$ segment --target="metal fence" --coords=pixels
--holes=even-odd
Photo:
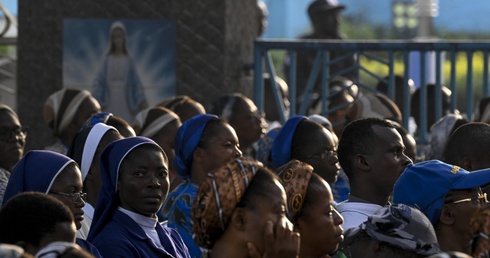
[[[450,99],[450,110],[454,111],[457,107],[456,62],[458,53],[464,52],[467,58],[465,94],[465,107],[467,111],[466,118],[471,121],[475,115],[470,111],[474,110],[474,81],[478,78],[473,78],[473,58],[477,52],[483,54],[483,82],[481,96],[489,96],[490,92],[488,72],[488,57],[490,49],[490,42],[444,41],[426,41],[422,42],[404,41],[350,41],[326,40],[257,40],[255,44],[254,61],[254,100],[259,110],[263,111],[264,103],[264,86],[262,74],[267,72],[273,79],[277,74],[270,54],[270,50],[284,50],[289,57],[290,63],[288,76],[289,88],[289,100],[291,104],[290,116],[298,114],[305,115],[310,101],[310,96],[316,80],[320,75],[321,81],[321,115],[329,115],[328,104],[329,90],[328,83],[331,76],[328,68],[330,64],[337,61],[330,59],[330,53],[337,51],[350,51],[356,54],[358,60],[363,56],[388,67],[388,97],[393,100],[395,93],[395,87],[394,83],[395,75],[394,65],[397,60],[403,63],[403,78],[410,78],[410,54],[418,52],[423,57],[429,54],[435,55],[435,79],[436,93],[434,99],[427,100],[427,79],[426,75],[429,64],[426,58],[421,58],[417,64],[420,74],[420,81],[415,82],[420,88],[420,110],[427,110],[428,102],[434,101],[436,120],[442,116],[442,71],[444,63],[441,59],[441,54],[445,56],[450,65],[448,88],[453,92]],[[305,49],[316,51],[316,57],[299,110],[296,107],[297,92],[296,77],[296,55],[298,51]],[[403,88],[404,103],[403,112],[403,127],[408,128],[410,113],[410,89],[407,81]],[[418,128],[418,140],[422,143],[427,142],[428,135],[427,112],[421,112]],[[364,66],[358,61],[354,67],[359,72],[378,79],[382,79],[382,75],[371,72],[369,68]],[[274,94],[274,100],[277,104],[277,108],[284,111],[279,101],[280,95],[274,80],[271,80]],[[364,89],[376,92],[374,88],[364,84],[360,81],[355,81],[357,85]],[[284,116],[280,119],[284,122]]]

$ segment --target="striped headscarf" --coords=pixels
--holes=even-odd
[[[43,113],[45,122],[51,127],[55,135],[59,135],[63,133],[66,128],[74,118],[80,106],[85,99],[91,96],[90,92],[86,90],[76,89],[62,89],[49,96],[44,105],[44,109]]]
[[[179,121],[180,125],[180,120],[177,114],[170,110],[166,108],[160,107],[150,107],[140,112],[136,115],[133,127],[137,135],[146,137],[150,138],[157,134],[161,130],[168,124],[173,121]]]

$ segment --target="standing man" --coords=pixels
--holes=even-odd
[[[381,208],[389,203],[389,197],[391,194],[395,183],[406,167],[413,162],[404,154],[405,146],[401,136],[392,124],[385,120],[377,118],[365,118],[356,120],[346,126],[341,136],[338,149],[338,156],[340,164],[349,179],[350,185],[350,192],[348,200],[337,205],[338,210],[344,218],[343,228],[346,229],[358,226],[367,220],[368,217]]]
[[[345,6],[337,4],[337,0],[314,0],[309,6],[307,11],[314,31],[299,38],[302,39],[318,39],[341,40],[344,39],[340,32],[340,12],[345,9]],[[357,81],[358,76],[355,67],[355,56],[345,51],[330,51],[330,80],[337,76],[342,76],[354,82]],[[297,86],[298,98],[301,100],[306,88],[310,73],[311,73],[317,52],[313,50],[300,50],[297,54]],[[321,91],[320,82],[321,84],[320,74],[317,78],[313,92],[319,94]],[[285,67],[286,79],[288,77],[290,62],[289,58],[285,59]],[[351,68],[351,70],[345,70]]]
[[[0,207],[1,207],[5,191],[12,169],[15,165],[23,156],[26,142],[26,128],[22,127],[18,117],[14,110],[7,106],[0,103]]]

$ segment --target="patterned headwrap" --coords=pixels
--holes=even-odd
[[[290,161],[291,157],[291,148],[292,142],[296,128],[302,120],[308,120],[308,117],[304,116],[294,116],[287,121],[282,128],[273,143],[271,155],[272,155],[272,161],[275,169],[276,169]]]
[[[257,141],[257,154],[256,159],[261,162],[265,165],[268,166],[268,165],[271,161],[271,152],[273,143],[275,139],[279,133],[282,127],[278,127],[271,130],[264,136]]]
[[[61,171],[70,164],[76,162],[64,155],[45,150],[32,150],[25,154],[22,158],[16,165],[11,173],[4,197],[3,203],[5,204],[9,199],[18,194],[23,192],[30,191],[48,193],[54,181]]]
[[[87,239],[89,241],[93,241],[112,218],[114,212],[120,204],[117,188],[120,167],[125,158],[136,148],[142,145],[153,145],[159,148],[164,156],[165,161],[167,159],[163,151],[160,146],[150,139],[143,137],[129,137],[112,142],[105,148],[101,155],[101,159],[100,170],[102,182],[102,186],[97,199],[93,221]]]
[[[297,160],[292,160],[285,165],[279,168],[276,172],[281,182],[285,189],[287,197],[287,212],[288,218],[292,221],[294,221],[299,213],[301,212],[306,195],[307,190],[309,182],[313,173],[313,167],[310,165]]]
[[[185,180],[190,177],[190,169],[192,162],[193,158],[193,154],[199,143],[201,139],[202,134],[208,122],[212,119],[218,117],[214,115],[205,114],[201,114],[194,117],[186,121],[182,125],[179,129],[175,139],[175,156],[174,165],[176,169],[178,174],[181,178]]]
[[[49,96],[44,105],[44,119],[46,123],[51,127],[55,135],[60,135],[72,121],[76,114],[80,106],[85,99],[91,96],[90,92],[86,90],[76,89],[62,89]]]
[[[147,137],[149,138],[155,135],[170,122],[177,120],[180,122],[179,116],[172,111],[166,108],[160,107],[150,107],[140,112],[136,115],[135,120],[133,127],[137,135]]]
[[[486,204],[480,208],[480,210],[473,215],[470,221],[470,233],[472,234],[472,238],[469,244],[470,249],[469,253],[474,257],[488,257],[490,254],[490,204]]]
[[[89,171],[93,161],[98,146],[103,137],[107,131],[112,130],[119,132],[113,127],[102,123],[98,123],[93,126],[89,127],[83,129],[75,135],[72,145],[69,151],[67,156],[73,159],[79,164],[82,175],[82,181],[84,181]]]
[[[239,158],[209,173],[200,185],[191,213],[193,222],[192,229],[194,234],[194,241],[200,246],[207,248],[211,248],[224,232],[227,226],[234,209],[241,199],[257,171],[262,165],[254,160],[246,158]]]
[[[349,229],[344,233],[345,239],[341,248],[346,248],[353,242],[358,234],[363,231],[373,239],[387,244],[403,250],[421,255],[428,256],[439,253],[440,250],[435,232],[431,222],[420,210],[403,204],[385,206],[377,211],[373,215],[369,216],[367,221],[357,227]]]
[[[429,142],[430,150],[427,159],[435,159],[442,160],[445,147],[450,135],[453,131],[453,128],[457,121],[463,119],[462,115],[456,114],[447,114],[436,122],[430,129]]]

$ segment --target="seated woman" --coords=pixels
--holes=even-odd
[[[299,257],[327,257],[335,252],[343,240],[343,230],[341,226],[343,222],[343,218],[334,207],[333,195],[327,182],[317,175],[313,173],[313,168],[309,165],[297,160],[293,160],[281,167],[276,171],[279,178],[286,191],[288,208],[287,213],[288,217],[294,225],[295,230],[300,233],[301,237],[300,253]]]
[[[75,135],[74,140],[67,155],[79,164],[82,175],[83,188],[83,192],[87,193],[87,198],[84,208],[84,219],[82,222],[82,226],[77,232],[77,236],[86,240],[94,214],[94,209],[101,186],[99,163],[101,153],[108,144],[116,140],[123,138],[115,128],[102,123],[98,123],[93,126],[87,127],[83,129]]]
[[[274,141],[271,154],[273,164],[276,169],[294,159],[304,162],[310,165],[314,168],[314,173],[317,174],[331,185],[335,183],[339,174],[340,166],[337,154],[337,143],[332,133],[324,127],[316,122],[312,121],[304,116],[296,116],[289,119],[284,125]]]
[[[161,107],[151,107],[139,112],[136,116],[133,126],[138,136],[146,137],[151,139],[161,146],[167,155],[169,162],[170,191],[183,182],[176,174],[173,163],[174,159],[174,145],[175,137],[177,134],[178,129],[182,124],[180,121],[179,116],[169,109]]]
[[[292,225],[286,216],[286,195],[283,188],[275,175],[256,161],[244,157],[230,162],[212,172],[208,173],[201,185],[195,200],[192,212],[193,230],[195,240],[200,246],[209,250],[204,257],[232,257],[236,258],[245,257],[297,257],[299,250],[299,234],[292,231]]]
[[[162,220],[168,220],[168,226],[176,229],[183,239],[188,248],[192,257],[201,257],[201,251],[192,238],[191,225],[191,213],[192,203],[197,193],[198,188],[207,173],[219,167],[236,158],[241,157],[238,141],[235,131],[229,124],[215,116],[206,115],[198,115],[185,122],[179,129],[175,141],[175,165],[178,175],[185,181],[171,192],[163,206],[160,216]]]
[[[91,227],[88,238],[99,250],[106,257],[190,257],[187,249],[178,233],[174,230],[159,224],[156,215],[167,195],[169,187],[168,168],[168,160],[164,152],[159,145],[147,138],[141,137],[130,137],[113,142],[106,147],[101,156],[101,168],[102,188],[97,200],[94,218]]]
[[[15,195],[25,192],[40,192],[51,195],[59,200],[69,208],[73,215],[77,231],[81,228],[84,217],[84,213],[83,209],[86,199],[86,193],[82,192],[82,178],[80,170],[75,161],[66,156],[52,151],[44,150],[34,150],[28,152],[17,164],[14,168],[8,183],[4,197],[4,204]],[[77,238],[76,243],[93,255],[97,257],[101,257],[98,251],[92,244],[81,238]]]

